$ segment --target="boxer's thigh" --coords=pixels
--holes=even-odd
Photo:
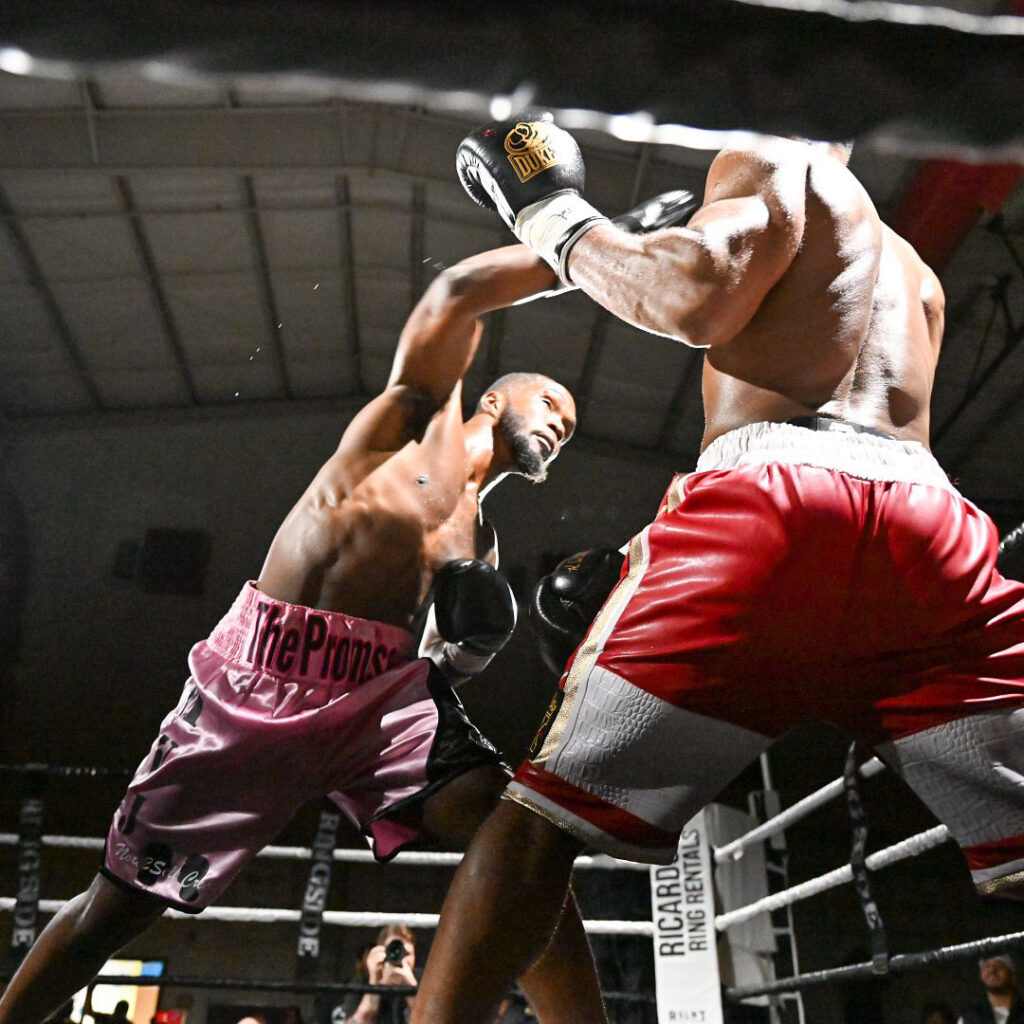
[[[526,805],[592,845],[614,855],[650,862],[671,859],[684,824],[771,743],[769,737],[721,720],[696,714],[663,700],[600,665],[594,665],[576,681],[572,703],[565,702],[535,759],[522,765],[508,791],[508,797]]]

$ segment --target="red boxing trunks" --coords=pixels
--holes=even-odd
[[[694,473],[674,479],[654,522],[632,540],[621,579],[566,668],[559,700],[506,794],[607,853],[640,861],[668,864],[687,820],[788,727],[809,720],[828,720],[871,745],[900,772],[961,844],[979,886],[1024,868],[1024,585],[1003,579],[994,568],[999,539],[991,520],[955,491],[930,453],[920,445],[851,430],[818,432],[789,424],[758,423],[730,432],[708,446]]]
[[[208,640],[195,645],[189,656],[191,674],[177,708],[164,719],[159,736],[138,769],[108,833],[103,872],[110,879],[144,891],[180,909],[197,912],[219,896],[251,857],[273,839],[305,802],[327,794],[366,836],[377,859],[385,861],[418,836],[415,828],[392,817],[473,767],[500,763],[500,756],[469,722],[458,698],[429,660],[409,660],[413,637],[402,628],[273,600],[248,583]]]

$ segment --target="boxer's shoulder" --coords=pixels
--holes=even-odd
[[[440,408],[436,400],[427,390],[403,383],[397,383],[388,386],[359,410],[343,434],[339,448],[341,452],[396,450],[423,433]]]

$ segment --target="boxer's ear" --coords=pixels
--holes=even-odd
[[[491,415],[497,420],[504,409],[507,402],[507,396],[502,392],[495,390],[490,390],[483,395],[479,401],[478,406],[479,411],[486,412]]]

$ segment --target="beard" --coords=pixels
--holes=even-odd
[[[517,471],[533,483],[541,483],[547,478],[547,470],[543,455],[538,451],[535,440],[526,428],[526,419],[506,406],[499,415],[499,427],[512,455],[513,461]]]

